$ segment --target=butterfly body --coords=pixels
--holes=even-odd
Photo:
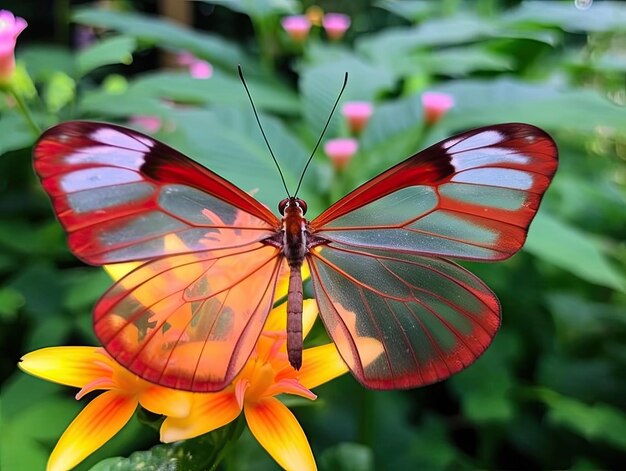
[[[218,391],[229,385],[250,357],[274,300],[274,294],[283,263],[289,266],[287,347],[290,363],[298,369],[302,361],[302,264],[307,263],[321,319],[351,372],[364,385],[377,390],[417,387],[440,381],[470,365],[488,348],[500,325],[500,305],[495,295],[481,280],[449,259],[496,261],[508,258],[522,247],[530,224],[557,167],[557,147],[549,135],[532,125],[517,123],[502,124],[471,130],[447,139],[417,153],[355,189],[310,221],[305,219],[306,203],[293,196],[279,204],[282,220],[240,188],[164,144],[136,131],[110,124],[79,121],[59,124],[42,134],[34,149],[34,166],[68,236],[69,249],[85,262],[100,266],[132,261],[136,266],[103,295],[94,308],[94,332],[114,359],[142,378],[164,386],[193,391]]]

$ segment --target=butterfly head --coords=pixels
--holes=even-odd
[[[284,216],[286,212],[290,212],[299,210],[301,211],[301,215],[305,215],[307,210],[307,205],[305,201],[299,198],[294,197],[290,197],[284,199],[279,202],[278,208],[281,215]]]

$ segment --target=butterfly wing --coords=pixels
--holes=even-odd
[[[175,253],[165,249],[164,238],[169,234],[176,234],[190,251],[224,247],[224,239],[210,236],[215,233],[232,232],[234,244],[247,244],[262,240],[280,228],[280,221],[266,208],[250,196],[227,181],[166,145],[132,130],[109,124],[77,121],[60,124],[46,131],[34,148],[34,165],[44,188],[51,197],[56,214],[67,232],[70,250],[85,262],[98,265],[133,260],[143,260]]]
[[[53,202],[57,216],[68,233],[70,249],[85,262],[98,265],[138,260],[137,268],[119,281],[100,299],[94,310],[94,330],[109,353],[123,365],[143,378],[166,386],[197,391],[218,390],[226,386],[247,360],[270,309],[281,261],[280,250],[259,241],[274,236],[281,222],[266,208],[240,189],[171,148],[147,136],[119,126],[89,122],[67,122],[46,130],[34,148],[34,166]]]
[[[321,316],[327,329],[343,358],[357,379],[366,386],[376,389],[395,389],[423,386],[446,378],[471,364],[489,345],[499,326],[499,301],[484,283],[465,269],[445,259],[361,248],[357,249],[334,243],[313,249],[309,259],[313,284]]]
[[[469,365],[486,349],[498,329],[500,316],[498,299],[478,278],[443,257],[490,261],[505,259],[515,253],[524,243],[529,225],[557,167],[557,150],[554,141],[542,130],[526,124],[504,124],[469,131],[441,142],[413,156],[358,188],[333,205],[310,223],[311,232],[327,242],[312,249],[308,259],[322,319],[345,361],[360,382],[371,388],[384,389],[415,387],[441,380]],[[362,339],[375,339],[382,348],[382,354],[372,361],[369,342]]]
[[[311,222],[311,229],[324,239],[356,247],[363,247],[472,260],[500,260],[512,256],[524,243],[529,225],[557,168],[557,149],[553,140],[543,131],[531,125],[512,123],[481,128],[461,134],[436,144],[404,161],[358,188],[337,202]]]
[[[280,249],[257,242],[233,249],[219,249],[165,257],[147,262],[125,276],[100,299],[94,310],[94,331],[111,355],[121,364],[144,379],[169,387],[199,392],[222,390],[230,383],[249,358],[271,308],[281,262]]]

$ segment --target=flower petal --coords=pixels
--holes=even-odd
[[[167,417],[161,426],[160,435],[161,441],[167,443],[195,437],[211,431],[223,426],[234,420],[240,414],[241,409],[237,402],[234,391],[229,390],[215,393],[194,394],[191,410],[186,417]]]
[[[85,407],[68,427],[59,440],[52,453],[48,462],[47,471],[59,471],[71,469],[100,447],[118,432],[128,421],[132,417],[137,405],[137,401],[127,396],[122,395],[114,391],[107,391],[93,400]]]
[[[306,437],[295,417],[278,399],[270,397],[253,404],[247,404],[244,408],[246,419],[251,432],[259,442],[281,467],[287,470],[317,470],[312,452]]]
[[[118,281],[132,271],[141,265],[141,262],[126,262],[122,263],[104,265],[103,267],[107,273],[114,281]]]
[[[305,388],[310,389],[314,388],[335,378],[347,372],[348,368],[342,359],[335,345],[333,343],[324,345],[303,350],[303,362],[298,374],[298,378],[300,382]]]
[[[263,330],[266,332],[278,332],[282,333],[286,332],[287,307],[287,303],[284,302],[279,305],[270,311]],[[303,301],[303,312],[302,316],[303,326],[303,338],[305,338],[312,328],[317,318],[318,310],[316,301],[313,299],[307,299]]]
[[[185,391],[172,389],[159,386],[153,385],[141,393],[139,397],[139,401],[142,406],[153,413],[174,417],[186,417],[190,413],[194,397],[193,393]]]
[[[104,356],[102,348],[98,347],[50,347],[34,351],[23,356],[18,366],[24,371],[30,374],[44,379],[62,384],[81,388],[94,380],[104,377],[111,377],[112,371],[107,367],[108,359]]]

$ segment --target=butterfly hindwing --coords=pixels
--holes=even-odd
[[[423,386],[446,378],[471,364],[490,344],[500,324],[500,310],[497,298],[481,280],[452,262],[444,259],[345,246],[335,243],[315,248],[309,258],[312,280],[322,319],[344,360],[358,380],[367,387],[378,389],[397,389]]]

